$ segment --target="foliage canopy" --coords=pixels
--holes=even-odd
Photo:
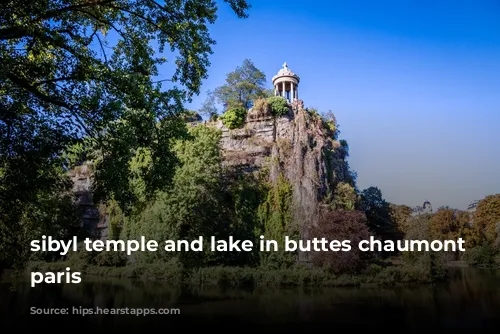
[[[240,67],[239,65],[234,71],[227,74],[225,84],[215,89],[214,94],[223,105],[227,108],[238,107],[242,107],[247,110],[252,106],[252,101],[260,97],[265,97],[267,93],[265,87],[266,77],[264,73],[258,69],[250,59],[245,59]]]
[[[185,135],[185,128],[177,115],[183,110],[182,103],[198,93],[202,80],[206,78],[210,55],[215,42],[208,33],[208,26],[216,21],[218,8],[216,1],[204,0],[166,1],[162,3],[152,0],[73,0],[29,1],[8,1],[2,5],[0,16],[0,182],[0,237],[2,241],[21,229],[27,210],[42,197],[48,197],[58,184],[65,184],[63,192],[69,187],[63,174],[69,167],[61,152],[70,149],[73,163],[80,163],[87,159],[95,160],[97,188],[96,196],[116,198],[122,207],[134,201],[134,192],[128,181],[134,173],[130,163],[136,155],[144,153],[153,165],[142,171],[147,188],[160,188],[170,182],[177,159],[169,144],[174,139]],[[249,6],[244,0],[225,0],[240,18],[246,17]],[[20,258],[19,251],[11,247],[9,251],[1,253],[0,262]],[[160,65],[163,73],[171,73],[168,77],[155,78],[160,74]],[[22,247],[21,240],[16,240],[17,246]]]

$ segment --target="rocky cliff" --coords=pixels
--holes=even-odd
[[[294,218],[299,224],[301,238],[308,238],[310,227],[316,223],[319,208],[324,204],[328,194],[333,194],[336,184],[340,182],[352,182],[348,164],[345,160],[347,153],[347,148],[336,139],[336,130],[334,121],[327,122],[314,111],[304,108],[302,100],[289,105],[288,113],[279,117],[273,117],[268,107],[263,107],[249,110],[244,126],[239,129],[228,130],[221,121],[206,124],[219,128],[222,132],[221,147],[225,165],[240,167],[248,171],[253,171],[265,168],[269,168],[269,178],[271,182],[276,182],[280,174],[285,176],[292,186],[293,196]]]
[[[73,193],[75,194],[76,206],[78,213],[81,218],[81,227],[94,237],[106,239],[107,235],[107,230],[106,226],[102,224],[101,216],[98,208],[93,199],[92,186],[94,177],[93,174],[93,169],[91,163],[85,163],[80,166],[78,166],[69,172],[69,175],[73,183]]]

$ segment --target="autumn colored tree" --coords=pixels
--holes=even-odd
[[[411,216],[412,212],[412,208],[406,205],[398,205],[390,203],[390,214],[392,218],[392,219],[396,225],[397,229],[403,233],[407,233],[408,227],[408,222]]]
[[[447,208],[440,208],[431,218],[430,229],[431,227],[431,233],[434,238],[442,240],[455,238],[458,225],[455,219],[455,210]]]
[[[447,208],[440,208],[437,212],[432,215],[430,219],[430,233],[434,239],[443,240],[456,240],[460,238],[464,239],[466,243],[465,246],[468,248],[472,248],[477,242],[477,238],[475,238],[473,229],[470,223],[470,215],[468,212],[464,211]]]
[[[334,240],[351,240],[351,250],[347,252],[340,251],[338,252],[313,252],[312,257],[312,261],[315,266],[327,268],[338,274],[341,273],[354,273],[358,272],[364,268],[370,259],[371,254],[367,252],[361,252],[358,248],[358,243],[362,240],[367,239],[371,236],[367,226],[367,220],[365,214],[359,211],[350,211],[338,210],[334,211],[328,210],[324,210],[320,215],[317,226],[312,229],[311,234],[312,238],[325,238],[329,241]]]
[[[489,242],[493,243],[497,246],[499,246],[499,238],[498,227],[500,224],[500,194],[496,194],[487,196],[479,202],[476,208],[474,215],[474,226],[477,230],[480,236]]]

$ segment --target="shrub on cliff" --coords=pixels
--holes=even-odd
[[[247,111],[245,108],[239,107],[235,107],[227,110],[221,117],[223,123],[228,129],[232,129],[241,128],[245,122]]]
[[[271,109],[272,115],[278,117],[286,114],[289,110],[287,102],[283,97],[277,96],[272,96],[267,99],[267,102]]]

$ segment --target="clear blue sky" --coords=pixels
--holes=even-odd
[[[222,1],[218,22],[211,29],[212,36],[217,42],[212,56],[208,79],[204,81],[202,92],[223,84],[226,73],[232,71],[247,57],[265,73],[271,88],[271,78],[285,61],[301,78],[298,94],[307,106],[334,112],[340,125],[341,135],[350,145],[350,165],[358,174],[358,187],[363,189],[373,185],[379,187],[388,201],[415,206],[429,200],[435,208],[442,205],[465,209],[470,202],[500,191],[500,2],[496,0],[456,1],[342,1],[250,0],[252,7],[246,20],[238,19]],[[205,97],[203,93],[187,106],[191,109],[198,109]]]

